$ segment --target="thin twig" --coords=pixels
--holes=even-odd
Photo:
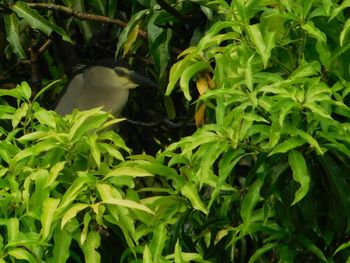
[[[81,20],[86,20],[100,22],[98,23],[112,24],[117,26],[123,28],[127,27],[128,24],[118,19],[115,19],[100,15],[95,15],[95,14],[79,12],[71,8],[61,5],[45,3],[27,3],[28,6],[32,8],[39,8],[43,9],[54,10],[62,12],[74,17],[75,17]],[[138,34],[143,38],[147,38],[147,33],[139,28]]]
[[[53,40],[49,39],[38,49],[38,53],[42,54],[49,46],[52,42],[52,41]]]
[[[195,123],[193,122],[188,122],[176,123],[171,121],[167,119],[159,120],[161,121],[147,123],[147,122],[136,121],[128,119],[125,121],[135,126],[148,127],[150,128],[160,126],[163,124],[170,128],[174,128],[189,127],[196,127]]]

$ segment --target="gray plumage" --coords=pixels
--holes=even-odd
[[[104,111],[107,111],[117,117],[120,115],[128,100],[129,90],[137,87],[138,86],[149,86],[154,87],[156,84],[144,77],[124,67],[116,67],[112,68],[108,66],[99,65],[83,68],[81,72],[74,76],[70,82],[64,94],[57,105],[55,111],[62,116],[71,113],[74,109],[85,110],[102,106]]]

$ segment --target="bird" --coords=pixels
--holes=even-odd
[[[119,117],[128,100],[129,94],[129,90],[139,86],[148,87],[158,87],[155,83],[147,78],[129,69],[129,67],[124,63],[110,59],[102,59],[94,63],[94,65],[86,66],[78,70],[72,79],[68,83],[66,90],[55,108],[55,112],[62,116],[72,113],[75,108],[82,111],[98,107],[102,107],[102,110],[109,112],[115,117]]]

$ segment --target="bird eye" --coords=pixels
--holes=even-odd
[[[120,76],[125,76],[129,74],[127,73],[130,73],[127,69],[119,67],[115,67],[117,68],[114,68],[115,73]]]

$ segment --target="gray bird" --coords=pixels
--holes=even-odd
[[[139,86],[150,87],[156,87],[156,84],[148,79],[130,70],[126,67],[118,65],[113,61],[107,60],[101,60],[97,65],[86,67],[79,71],[70,81],[64,94],[57,104],[55,111],[62,116],[71,113],[74,109],[85,110],[97,107],[103,106],[103,110],[109,112],[116,117],[120,115],[128,100],[129,90]]]

